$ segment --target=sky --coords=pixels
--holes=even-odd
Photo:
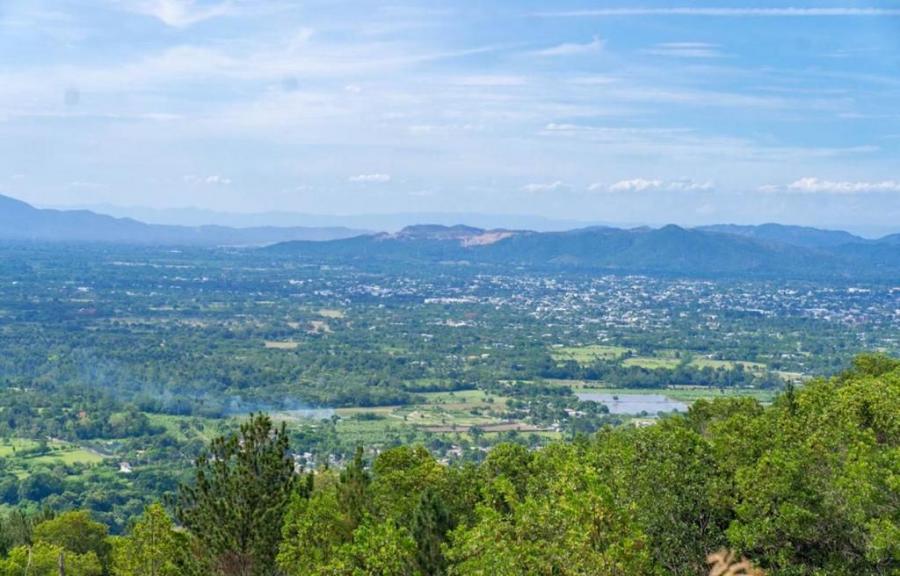
[[[584,2],[475,1],[91,0],[0,0],[0,192],[42,206],[107,204],[159,208],[194,207],[227,212],[290,211],[323,214],[414,212],[465,212],[531,214],[584,221],[697,224],[778,222],[857,229],[900,229],[900,3],[859,1],[619,0]]]

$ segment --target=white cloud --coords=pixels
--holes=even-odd
[[[564,56],[579,55],[600,52],[603,48],[606,42],[595,36],[590,42],[584,43],[565,43],[533,52],[534,55],[551,57],[556,56]]]
[[[760,186],[759,190],[766,193],[785,192],[803,194],[827,194],[846,195],[885,192],[900,192],[900,181],[895,180],[873,181],[840,181],[824,180],[813,177],[806,177],[797,180],[785,186],[771,185]]]
[[[347,181],[357,183],[386,183],[391,181],[391,175],[384,173],[373,173],[371,174],[362,174],[349,177]]]
[[[672,7],[670,8],[613,8],[547,12],[538,13],[537,16],[550,17],[604,17],[627,16],[700,16],[723,17],[814,17],[837,16],[900,16],[900,9],[888,8],[859,8],[845,7],[823,8],[796,8],[792,7],[778,8],[757,8],[747,7],[725,8],[703,7]]]
[[[708,191],[714,189],[714,184],[710,181],[698,182],[691,180],[673,180],[669,181],[660,179],[635,178],[635,179],[624,180],[618,181],[610,185],[602,183],[595,183],[589,186],[589,191],[594,191],[603,190],[613,192],[632,192],[657,191]]]
[[[637,178],[635,179],[625,180],[619,181],[609,186],[608,189],[613,192],[634,191],[640,192],[642,191],[661,188],[663,184],[662,180],[652,179]],[[591,187],[592,191],[598,189],[596,182]]]
[[[206,5],[200,5],[193,0],[134,0],[121,3],[124,8],[133,12],[156,18],[168,26],[178,28],[184,28],[211,18],[227,15],[233,12],[233,6],[231,2],[224,2]]]
[[[221,185],[226,186],[232,183],[232,179],[219,175],[199,176],[195,175],[187,175],[182,178],[186,182],[192,184]]]
[[[661,56],[687,58],[718,58],[723,56],[718,45],[714,44],[699,42],[670,42],[655,45],[653,48],[644,50],[644,53]]]
[[[522,191],[533,193],[551,192],[565,188],[566,186],[562,181],[558,180],[547,183],[530,183],[522,187]]]

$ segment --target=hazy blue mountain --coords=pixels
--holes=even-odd
[[[900,276],[900,234],[877,240],[866,240],[845,232],[771,224],[751,227],[726,225],[687,229],[672,225],[657,229],[645,227],[626,229],[598,226],[559,232],[539,232],[521,229],[488,229],[467,225],[417,224],[392,233],[373,234],[347,228],[183,226],[149,224],[126,218],[118,218],[89,211],[40,209],[9,197],[0,196],[0,239],[75,242],[105,242],[156,245],[225,246],[266,246],[270,254],[331,259],[343,262],[393,262],[404,265],[424,265],[442,262],[467,262],[474,265],[552,267],[559,269],[687,275],[742,275],[786,277],[842,276],[849,279],[865,277],[894,280]]]
[[[214,225],[232,227],[343,227],[374,231],[398,231],[403,228],[425,222],[449,226],[461,222],[481,228],[502,227],[543,231],[557,231],[586,226],[595,222],[550,218],[533,215],[480,213],[472,212],[428,212],[351,214],[345,215],[313,214],[283,211],[272,211],[252,213],[235,213],[187,207],[159,209],[144,207],[97,204],[77,207],[98,213],[127,218],[154,224],[189,226]]]
[[[292,227],[288,228],[270,227],[232,228],[220,226],[199,226],[195,227],[147,224],[128,218],[117,218],[84,210],[67,210],[39,209],[19,200],[0,195],[0,239],[72,242],[105,242],[139,244],[216,246],[262,245],[293,240],[321,241],[350,237],[364,232],[341,227],[315,228]]]
[[[828,248],[848,244],[867,242],[865,239],[845,231],[820,229],[809,227],[768,223],[760,225],[737,225],[731,224],[704,226],[695,229],[699,230],[743,236],[765,241],[769,241],[811,248]]]
[[[646,228],[624,229],[605,227],[593,227],[561,232],[544,232],[505,230],[487,230],[465,226],[448,227],[430,225],[410,227],[393,234],[386,233],[320,243],[288,242],[265,248],[268,253],[300,257],[333,258],[348,262],[434,263],[452,261],[488,265],[551,267],[574,270],[599,270],[626,273],[653,273],[712,276],[716,275],[790,277],[843,276],[849,279],[860,277],[891,279],[900,275],[900,250],[887,243],[852,242],[830,247],[811,248],[784,242],[705,230],[687,229],[672,225],[656,229]]]

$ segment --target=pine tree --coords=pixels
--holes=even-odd
[[[437,492],[429,488],[423,492],[412,518],[411,531],[417,545],[416,556],[416,562],[421,573],[436,576],[440,576],[446,573],[446,563],[442,550],[442,546],[447,539],[448,532],[453,528],[451,515]]]
[[[198,538],[219,574],[226,576],[269,576],[277,573],[275,559],[281,534],[283,515],[291,494],[294,480],[294,464],[289,451],[289,443],[284,424],[276,429],[268,415],[252,415],[250,420],[241,426],[239,433],[214,439],[206,453],[196,461],[196,477],[194,483],[180,486],[176,507],[176,517]]]

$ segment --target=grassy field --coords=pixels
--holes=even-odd
[[[207,442],[224,433],[231,421],[227,419],[216,419],[191,416],[186,416],[146,413],[147,417],[153,425],[165,427],[168,433],[180,441],[185,441],[198,437]]]
[[[400,419],[409,424],[434,431],[451,431],[444,429],[466,430],[474,426],[482,427],[502,423],[501,419],[490,413],[504,411],[506,399],[490,395],[480,390],[466,390],[465,391],[443,392],[422,394],[427,399],[423,403],[403,407],[392,413],[391,417]]]
[[[676,358],[647,356],[636,356],[624,360],[623,365],[626,366],[634,366],[649,369],[657,369],[661,368],[666,369],[674,369],[679,365],[680,360]]]
[[[345,317],[345,313],[341,310],[335,309],[330,309],[324,308],[317,311],[318,315],[326,318],[335,319],[342,319]]]
[[[299,345],[299,343],[292,341],[264,341],[264,347],[268,349],[272,349],[289,350],[296,349]]]
[[[766,370],[766,365],[761,363],[745,361],[731,361],[710,359],[702,357],[694,357],[690,363],[691,366],[698,368],[703,368],[707,367],[715,369],[722,368],[733,369],[740,364],[744,369],[754,372],[762,372]]]
[[[582,365],[590,364],[598,360],[611,361],[617,360],[629,355],[634,351],[626,347],[603,345],[589,345],[577,347],[559,347],[551,350],[552,357],[558,362],[574,361]],[[629,356],[623,360],[623,366],[633,366],[648,369],[675,369],[681,362],[681,358],[688,353],[672,349],[658,350],[654,355]],[[689,366],[700,369],[709,367],[715,369],[721,368],[733,369],[738,365],[742,365],[744,369],[756,372],[763,372],[766,368],[765,364],[746,361],[719,360],[696,356],[689,361]]]
[[[338,433],[347,438],[370,442],[377,442],[389,433],[405,432],[410,435],[416,435],[424,432],[468,434],[470,428],[477,427],[488,433],[498,433],[510,430],[533,431],[533,427],[520,422],[508,422],[499,417],[506,407],[507,398],[490,394],[480,390],[464,390],[460,391],[427,393],[421,394],[424,401],[413,405],[389,407],[365,408],[340,408],[335,411],[342,418],[338,424]]]
[[[74,465],[79,464],[97,464],[104,460],[103,456],[95,452],[75,446],[55,450],[48,454],[28,458],[26,462],[37,464],[47,464],[51,465],[56,464]]]
[[[628,348],[617,346],[595,345],[577,347],[565,347],[555,348],[550,352],[555,361],[561,362],[574,361],[580,364],[590,364],[598,360],[614,360],[622,357],[630,351]]]
[[[13,458],[19,451],[36,448],[38,444],[35,440],[18,438],[11,438],[0,440],[0,458]]]
[[[776,374],[786,382],[790,382],[794,384],[800,384],[809,379],[809,376],[799,372],[779,371],[775,371],[775,375]]]
[[[27,477],[34,466],[41,465],[86,465],[97,464],[103,461],[104,457],[96,452],[70,443],[55,440],[47,442],[45,452],[37,453],[28,453],[40,447],[40,443],[34,440],[18,438],[8,438],[0,440],[0,456],[6,463],[7,469],[21,478]]]

